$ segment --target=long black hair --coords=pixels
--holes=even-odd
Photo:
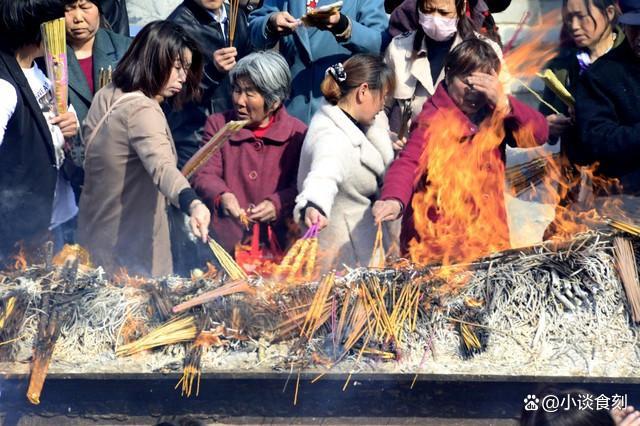
[[[22,47],[30,45],[39,45],[42,41],[40,26],[44,22],[63,17],[65,8],[63,0],[2,0],[0,3],[0,35],[0,47],[4,50],[12,54],[17,50]]]
[[[176,107],[199,95],[199,86],[203,72],[203,56],[196,41],[179,25],[169,21],[154,21],[144,26],[135,38],[113,73],[113,84],[125,92],[140,91],[149,97],[154,97],[160,93],[169,79],[176,60],[180,61],[185,69],[187,64],[183,54],[188,49],[192,54],[191,66],[188,68],[185,88],[170,100]]]

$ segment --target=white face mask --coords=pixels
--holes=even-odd
[[[445,41],[450,39],[457,33],[457,28],[458,18],[444,18],[439,16],[429,15],[423,13],[419,11],[418,14],[419,18],[419,22],[425,34],[430,38],[436,41]]]

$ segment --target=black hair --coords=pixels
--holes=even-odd
[[[45,22],[59,18],[64,16],[64,0],[2,0],[0,3],[0,35],[0,48],[13,54],[19,49],[25,46],[32,45],[41,45],[42,39],[40,25]]]
[[[451,50],[445,59],[444,68],[447,82],[449,82],[455,77],[464,77],[476,71],[488,73],[491,71],[500,72],[501,64],[500,59],[494,49],[486,42],[476,38],[472,38],[464,41]]]
[[[186,69],[186,62],[183,54],[187,48],[192,54],[191,65],[188,70],[184,89],[170,100],[174,106],[178,106],[191,99],[198,96],[200,83],[203,71],[203,57],[195,40],[178,24],[168,21],[154,21],[142,28],[117,66],[113,74],[113,84],[125,92],[141,91],[149,97],[154,97],[160,93],[169,79],[176,60],[180,61]]]
[[[476,29],[466,13],[467,0],[455,0],[455,4],[456,14],[458,19],[457,26],[457,33],[463,40],[468,38],[475,37],[475,31],[480,29]],[[418,12],[424,12],[422,6],[426,0],[417,0],[416,4]]]
[[[615,24],[621,13],[621,12],[617,3],[617,0],[582,0],[585,7],[588,13],[589,18],[594,22],[594,25],[597,25],[596,21],[592,14],[592,6],[598,9],[603,15],[607,21],[607,24],[613,26]],[[609,19],[607,12],[607,8],[614,7],[614,11],[615,11],[613,19]],[[568,0],[563,0],[562,5],[562,9],[565,10]],[[562,26],[566,28],[566,24]]]

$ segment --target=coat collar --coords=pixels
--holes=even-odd
[[[194,1],[192,0],[185,0],[184,4],[186,7],[192,14],[201,25],[207,25],[211,24],[215,22],[215,20],[208,11],[203,8]],[[227,7],[224,2],[222,7],[225,7],[225,12]]]
[[[413,50],[407,51],[406,53],[406,57],[410,62],[410,74],[417,79],[427,91],[429,94],[433,94],[437,86],[444,78],[445,73],[444,66],[435,82],[434,83],[431,73],[430,63],[427,50],[426,42],[423,37],[421,48],[415,56]],[[457,33],[451,48],[452,49],[463,41],[458,33]],[[413,39],[417,37],[418,32],[414,30]]]
[[[275,113],[274,121],[266,131],[263,138],[277,144],[284,144],[289,141],[294,131],[294,118],[289,115],[284,105],[282,105]],[[239,131],[230,137],[230,142],[245,142],[255,140],[255,137],[251,129],[244,128]],[[239,120],[234,112],[229,112],[225,118],[227,121],[232,120]]]
[[[24,74],[18,63],[14,57],[0,50],[0,61],[4,62],[7,70],[11,75],[16,84],[18,85],[23,95],[22,97],[26,103],[26,107],[30,109],[35,120],[37,126],[43,137],[47,142],[46,147],[53,163],[55,163],[55,155],[51,133],[42,111]]]
[[[385,172],[385,156],[380,147],[373,143],[362,131],[339,107],[323,101],[319,109],[318,113],[324,115],[332,121],[334,125],[346,135],[346,139],[356,148],[360,149],[360,162],[380,178]]]
[[[94,85],[99,83],[100,69],[107,67],[111,64],[117,62],[117,55],[116,48],[107,31],[99,29],[96,34],[92,51],[93,70],[92,70]],[[67,58],[69,77],[69,87],[75,91],[80,96],[90,103],[93,99],[93,95],[78,61],[72,48],[67,45]]]

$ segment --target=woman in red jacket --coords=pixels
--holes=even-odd
[[[208,118],[204,131],[204,142],[208,140],[230,120],[248,120],[249,124],[233,136],[192,179],[193,186],[214,214],[211,226],[213,236],[228,252],[233,253],[237,243],[241,242],[247,230],[240,220],[246,216],[252,223],[260,223],[264,236],[267,224],[272,225],[281,248],[286,246],[287,227],[284,219],[291,217],[295,198],[297,194],[296,183],[301,147],[307,128],[305,124],[289,115],[283,103],[290,93],[291,76],[288,64],[281,55],[271,50],[253,53],[241,59],[229,74],[233,88],[232,99],[235,110],[212,115]]]
[[[457,46],[448,56],[445,62],[445,80],[423,107],[406,147],[387,172],[380,200],[374,204],[373,213],[376,221],[388,221],[403,216],[400,241],[402,252],[407,255],[411,241],[434,237],[431,235],[419,235],[415,226],[416,221],[436,223],[445,219],[446,212],[436,205],[424,209],[425,217],[414,217],[414,207],[412,201],[417,193],[423,193],[433,180],[438,180],[438,176],[429,176],[429,180],[423,178],[434,171],[425,170],[425,164],[430,164],[425,158],[434,139],[443,140],[443,135],[454,135],[455,140],[444,143],[455,149],[463,144],[477,144],[480,133],[493,123],[499,123],[496,133],[505,136],[489,149],[489,153],[498,157],[500,166],[494,169],[503,176],[494,177],[493,182],[503,182],[505,143],[515,144],[518,131],[526,127],[531,130],[536,143],[541,144],[548,139],[548,125],[541,114],[510,96],[506,95],[498,78],[500,61],[494,50],[486,43],[477,39],[469,39]],[[498,210],[497,232],[507,230],[503,199]],[[458,173],[466,167],[463,163],[449,163],[445,173]],[[460,188],[442,188],[450,194]],[[492,188],[493,192],[500,191],[500,188]],[[473,159],[462,159],[471,163]],[[462,204],[469,200],[459,200]]]

